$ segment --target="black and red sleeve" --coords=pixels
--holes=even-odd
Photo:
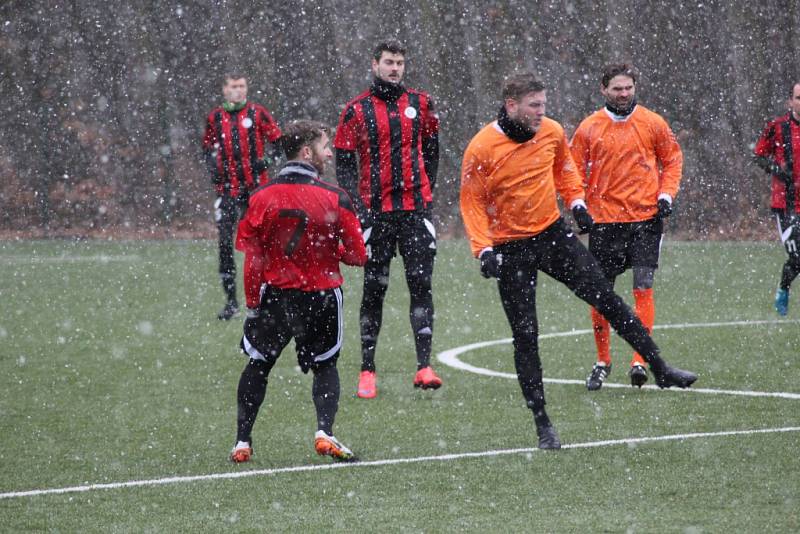
[[[435,110],[433,101],[429,97],[425,99],[427,104],[424,115],[425,119],[422,126],[422,155],[426,173],[429,179],[431,192],[433,192],[438,174],[439,154],[439,120],[438,115]]]
[[[216,126],[214,123],[214,114],[212,113],[207,117],[205,131],[202,142],[203,157],[205,164],[213,183],[216,184],[220,182],[221,176],[218,160],[219,144],[216,133]]]

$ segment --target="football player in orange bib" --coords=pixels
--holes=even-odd
[[[654,275],[658,265],[665,218],[669,216],[679,187],[683,160],[681,150],[668,124],[660,115],[638,104],[635,96],[637,73],[630,64],[611,64],[604,68],[601,80],[601,92],[605,99],[605,106],[584,119],[575,132],[571,142],[571,152],[579,173],[586,186],[586,202],[588,211],[595,223],[589,235],[589,249],[598,261],[606,277],[613,286],[615,278],[630,268],[633,272],[633,291],[636,314],[651,333],[656,315],[653,291]],[[586,382],[588,390],[599,390],[611,370],[609,321],[596,309],[592,307],[591,314],[597,350],[597,360]],[[629,376],[632,386],[642,387],[648,379],[645,361],[639,353],[634,353],[630,366]]]

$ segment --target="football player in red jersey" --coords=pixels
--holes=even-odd
[[[800,81],[792,84],[791,94],[788,102],[789,112],[768,122],[754,149],[755,163],[772,176],[771,208],[776,218],[778,231],[788,257],[783,266],[779,286],[775,295],[774,307],[779,315],[784,316],[788,314],[790,286],[800,272],[800,190],[800,119]]]
[[[437,173],[439,152],[438,136],[439,120],[428,93],[407,88],[402,84],[406,51],[401,44],[393,41],[379,43],[373,54],[372,67],[374,79],[370,87],[347,104],[341,115],[334,142],[338,183],[351,194],[363,229],[369,258],[365,267],[363,295],[360,310],[362,365],[357,394],[361,398],[373,398],[377,395],[375,357],[377,338],[381,327],[383,302],[387,290],[391,260],[399,252],[403,259],[410,300],[409,315],[415,342],[417,370],[413,383],[415,387],[435,389],[443,384],[430,365],[433,325],[432,273],[436,248],[435,230],[431,221],[432,197]]]
[[[266,107],[247,100],[247,79],[243,74],[231,73],[225,75],[222,89],[224,102],[210,112],[207,118],[203,146],[204,157],[217,195],[214,206],[214,216],[219,232],[219,272],[227,302],[218,315],[219,320],[229,320],[239,312],[235,281],[235,264],[233,250],[235,227],[247,208],[248,198],[252,191],[268,179],[267,169],[278,159],[281,151],[278,142],[282,132]]]
[[[332,155],[327,127],[314,121],[296,121],[286,127],[281,142],[288,161],[276,176],[252,195],[247,213],[239,224],[236,247],[245,253],[244,274],[247,314],[240,348],[250,357],[238,385],[237,442],[229,458],[237,463],[249,460],[253,452],[251,432],[257,415],[265,396],[269,372],[290,340],[295,339],[298,362],[302,372],[313,372],[312,396],[317,415],[316,452],[343,461],[354,460],[354,454],[333,436],[333,425],[338,406],[340,383],[336,364],[342,344],[342,278],[338,262],[360,266],[366,262],[367,257],[359,223],[348,193],[320,179]]]

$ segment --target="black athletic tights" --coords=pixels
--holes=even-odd
[[[237,226],[247,207],[247,199],[236,199],[226,195],[218,198],[215,207],[215,219],[218,227],[219,243],[219,272],[222,285],[226,296],[227,302],[236,304],[237,300],[236,295],[236,268],[234,256],[234,239]]]
[[[237,440],[252,443],[251,435],[253,427],[261,405],[265,397],[269,373],[274,363],[261,360],[250,359],[240,378],[237,395]],[[312,369],[313,375],[312,396],[317,416],[318,430],[323,430],[329,435],[333,434],[333,426],[338,406],[340,391],[340,384],[338,372],[335,363]]]
[[[782,268],[779,288],[788,291],[793,281],[800,273],[800,239],[798,239],[798,229],[794,229],[790,232],[788,232],[792,223],[791,219],[786,215],[785,211],[781,210],[776,212],[776,217],[779,231],[783,244],[788,256]]]
[[[535,412],[545,405],[542,380],[542,370],[538,347],[538,324],[535,306],[537,271],[540,270],[566,285],[574,294],[595,308],[608,319],[613,328],[650,364],[654,372],[660,372],[664,364],[659,355],[659,350],[640,321],[632,311],[615,292],[594,258],[575,236],[563,220],[559,220],[537,236],[496,246],[495,251],[503,255],[500,278],[498,284],[503,307],[511,327],[513,336],[515,365],[523,395],[529,407]]]
[[[429,366],[431,353],[433,320],[432,276],[434,259],[434,255],[414,255],[404,259],[405,276],[410,296],[409,318],[414,336],[418,369]],[[388,286],[391,257],[384,262],[367,262],[364,273],[364,289],[360,311],[362,350],[362,371],[375,371],[375,354],[378,335],[381,327],[383,304]]]

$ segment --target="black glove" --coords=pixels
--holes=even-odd
[[[768,170],[770,173],[777,177],[785,183],[791,182],[792,178],[791,173],[786,170],[783,166],[774,161],[769,164]]]
[[[426,221],[433,222],[432,207],[428,206],[430,207],[419,210],[419,212],[423,219],[428,220]]]
[[[495,253],[493,250],[486,250],[479,256],[481,275],[485,278],[499,278],[500,274],[500,268],[502,264],[502,254]]]
[[[374,222],[374,218],[370,210],[364,209],[357,213],[358,219],[363,231],[373,226]]]
[[[252,168],[253,173],[258,175],[268,169],[270,165],[269,162],[263,159],[258,159],[254,161]]]
[[[657,205],[658,209],[658,213],[657,217],[660,219],[664,219],[670,216],[673,210],[671,202],[665,198],[658,199]]]
[[[573,217],[580,230],[578,234],[582,235],[588,233],[593,229],[594,222],[591,216],[588,212],[585,206],[579,204],[572,209]]]

